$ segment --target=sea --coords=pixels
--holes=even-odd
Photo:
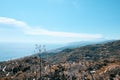
[[[24,57],[27,56],[34,55],[32,54],[38,53],[36,51],[36,43],[0,43],[0,62],[5,61],[11,60]],[[63,46],[62,44],[37,44],[37,45],[41,45],[41,46],[45,45],[46,50],[53,50],[59,48]]]

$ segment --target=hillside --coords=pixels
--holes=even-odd
[[[41,71],[40,67],[43,68],[46,64],[47,63],[39,58],[35,57],[26,57],[24,58],[18,59],[9,61],[1,62],[0,63],[0,80],[26,80],[26,79],[30,80],[35,78],[36,79],[40,79],[40,69]],[[41,63],[41,67],[40,65]]]
[[[72,49],[65,49],[53,55],[48,57],[43,57],[45,58],[41,59],[38,57],[33,56],[29,57],[21,58],[23,59],[18,59],[10,61],[4,62],[0,62],[0,80],[120,80],[120,40],[116,41],[114,41],[106,43],[90,45],[85,46]],[[41,63],[41,67],[40,65]]]
[[[75,48],[78,48],[83,46],[87,46],[87,45],[93,45],[93,44],[103,44],[104,43],[110,42],[115,40],[102,40],[102,41],[80,41],[80,42],[73,42],[66,44],[63,46],[58,48],[60,48],[52,49],[52,50],[49,50],[44,53],[42,53],[42,56],[43,58],[46,57],[46,54],[50,56],[57,54],[57,53],[61,53],[62,51],[65,51],[65,49],[75,49]],[[33,56],[38,56],[39,57],[40,55],[39,54],[35,54]],[[47,53],[45,54],[45,53]]]
[[[54,56],[50,57],[49,56],[49,61],[53,62],[54,63],[64,62],[68,61],[66,62],[73,61],[79,61],[85,59],[83,60],[92,61],[98,61],[104,59],[113,59],[111,58],[118,60],[120,60],[120,41],[113,41],[111,42],[100,44],[89,45],[73,49],[69,49],[68,47],[68,49],[64,49],[64,50],[60,52],[55,54]]]

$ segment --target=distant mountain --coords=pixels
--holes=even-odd
[[[86,41],[74,42],[68,43],[67,45],[60,48],[58,49],[62,49],[62,50],[67,48],[71,49],[76,48],[83,46],[94,44],[100,44],[110,42],[115,40],[103,40],[101,41]]]
[[[60,53],[66,49],[71,49],[78,48],[83,46],[97,44],[101,44],[114,41],[116,40],[102,40],[100,41],[83,41],[77,42],[73,42],[66,44],[62,47],[50,50],[47,51],[40,54],[35,54],[32,56],[38,56],[42,55],[42,57],[46,57],[46,55],[51,56],[55,54],[56,54]]]
[[[82,59],[84,57],[89,60],[89,59],[91,60],[95,60],[95,61],[102,58],[102,59],[107,58],[115,57],[116,59],[120,59],[120,52],[119,54],[120,48],[120,42],[119,40],[117,41],[102,42],[101,41],[101,45],[100,43],[98,44],[87,45],[85,46],[69,49],[71,48],[67,48],[62,51],[57,53],[57,54],[54,55],[49,58],[51,60],[48,60],[54,62],[58,62],[62,61],[60,62],[71,61],[78,61]]]

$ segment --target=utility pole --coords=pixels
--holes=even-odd
[[[41,46],[43,45],[39,45],[38,44],[34,45],[37,46],[35,48],[37,52],[38,55],[39,53],[40,60],[39,58],[40,62],[40,80],[43,80],[41,79],[42,75],[42,55],[41,57],[42,52],[45,52],[46,50],[45,45]]]

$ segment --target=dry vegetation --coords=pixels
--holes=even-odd
[[[46,59],[40,59],[39,56],[35,57],[27,57],[20,59],[5,62],[1,62],[0,65],[0,80],[120,80],[120,41],[113,41],[115,42],[111,42],[104,44],[102,44],[90,45],[78,48],[72,49],[66,49],[49,57],[49,58],[46,62]],[[40,62],[41,64],[42,65],[40,69]],[[41,73],[40,71],[41,69]]]

